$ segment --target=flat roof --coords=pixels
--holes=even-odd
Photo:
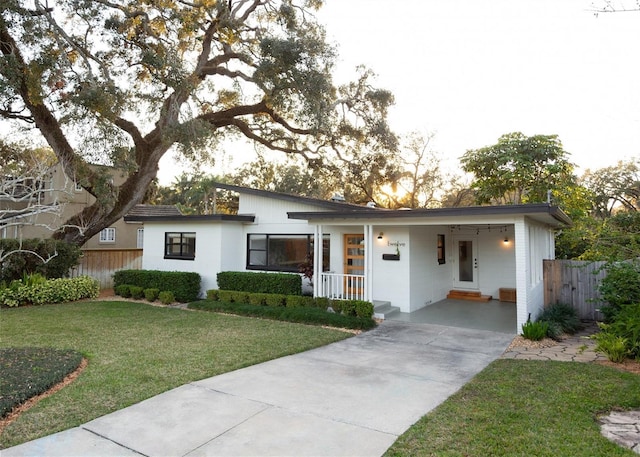
[[[315,221],[342,219],[377,219],[381,220],[394,219],[445,218],[496,216],[514,216],[518,215],[529,216],[559,226],[572,226],[572,220],[558,207],[544,203],[536,204],[489,206],[454,207],[426,209],[379,210],[339,211],[307,212],[288,212],[288,218]]]
[[[136,215],[132,216],[128,215],[124,217],[124,221],[149,222],[189,222],[208,221],[231,222],[249,222],[251,223],[255,221],[255,216],[251,215],[240,215],[218,214],[214,214],[212,215]]]

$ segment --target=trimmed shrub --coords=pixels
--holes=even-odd
[[[158,297],[159,301],[164,304],[167,305],[174,303],[176,300],[174,295],[173,292],[169,291],[160,291]]]
[[[354,300],[356,316],[364,318],[372,318],[374,311],[374,307],[372,303],[367,301],[361,300]]]
[[[242,303],[248,303],[250,294],[248,292],[240,291],[231,291],[231,297],[233,302]]]
[[[130,287],[131,297],[134,299],[139,299],[143,298],[144,294],[144,290],[142,287],[138,286],[132,286]]]
[[[285,306],[289,308],[298,308],[307,306],[307,302],[306,299],[307,297],[295,295],[287,295],[285,301]]]
[[[262,293],[250,293],[248,299],[249,304],[257,306],[265,306],[266,304],[266,299],[268,294]]]
[[[302,280],[301,276],[297,274],[279,273],[245,272],[226,271],[217,273],[217,281],[219,289],[242,291],[254,293],[272,293],[288,295],[302,295]]]
[[[218,300],[221,301],[230,303],[233,302],[233,292],[235,291],[225,290],[219,290],[218,293]]]
[[[258,306],[246,304],[227,303],[222,301],[217,302],[205,300],[188,304],[189,309],[195,309],[209,311],[231,313],[245,316],[265,318],[290,322],[330,326],[340,328],[367,330],[375,327],[376,323],[373,319],[369,319],[326,312],[325,310],[304,307],[302,308],[294,308],[263,306]]]
[[[211,289],[206,291],[206,298],[210,300],[217,301],[219,298],[218,291],[219,293],[218,289]]]
[[[146,300],[152,302],[153,302],[158,299],[159,293],[159,289],[155,288],[146,288],[148,289],[144,289],[144,295]]]
[[[317,297],[313,300],[315,301],[315,306],[318,308],[325,310],[329,307],[332,306],[331,300],[329,298],[325,297]],[[337,300],[336,299],[335,303],[337,307],[339,305],[341,301]],[[335,313],[340,313],[341,310],[339,310],[334,307],[333,310],[337,312]]]
[[[121,284],[119,285],[114,287],[114,292],[115,294],[124,298],[130,298],[131,296],[131,285],[127,284]]]
[[[276,307],[284,307],[286,304],[286,295],[282,294],[265,294],[265,303],[267,306]]]
[[[198,273],[186,272],[147,270],[119,270],[114,275],[114,288],[121,284],[128,284],[138,286],[144,289],[149,288],[157,288],[164,291],[171,291],[174,295],[176,301],[183,302],[193,301],[197,299],[200,293],[200,288],[201,278]]]

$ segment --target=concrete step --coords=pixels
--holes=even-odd
[[[381,301],[373,300],[374,310],[374,318],[380,319],[384,319],[395,313],[400,313],[400,308],[395,306],[391,306],[391,303],[388,301]]]
[[[455,299],[473,301],[483,302],[487,302],[492,300],[492,296],[488,295],[482,295],[480,291],[453,290],[449,290],[451,291],[447,295],[446,299]]]

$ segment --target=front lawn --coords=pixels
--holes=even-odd
[[[0,448],[8,447],[78,425],[189,382],[331,343],[351,336],[341,331],[303,325],[152,306],[142,303],[114,302],[84,302],[0,310],[0,347],[50,347],[76,350],[89,360],[88,366],[74,382],[50,397],[44,399],[8,426],[0,437]]]
[[[595,364],[563,362],[509,360],[497,360],[491,364],[458,392],[420,420],[398,439],[385,456],[530,456],[543,457],[570,456],[574,457],[613,456],[632,456],[636,454],[613,443],[601,436],[597,416],[616,408],[631,409],[640,408],[640,376]]]

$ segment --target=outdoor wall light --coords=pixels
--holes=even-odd
[[[509,242],[508,236],[507,238],[505,235],[504,242],[503,240],[504,244],[508,244]]]
[[[384,236],[383,232],[380,232],[377,238],[378,240],[382,240],[383,238],[383,234]]]

